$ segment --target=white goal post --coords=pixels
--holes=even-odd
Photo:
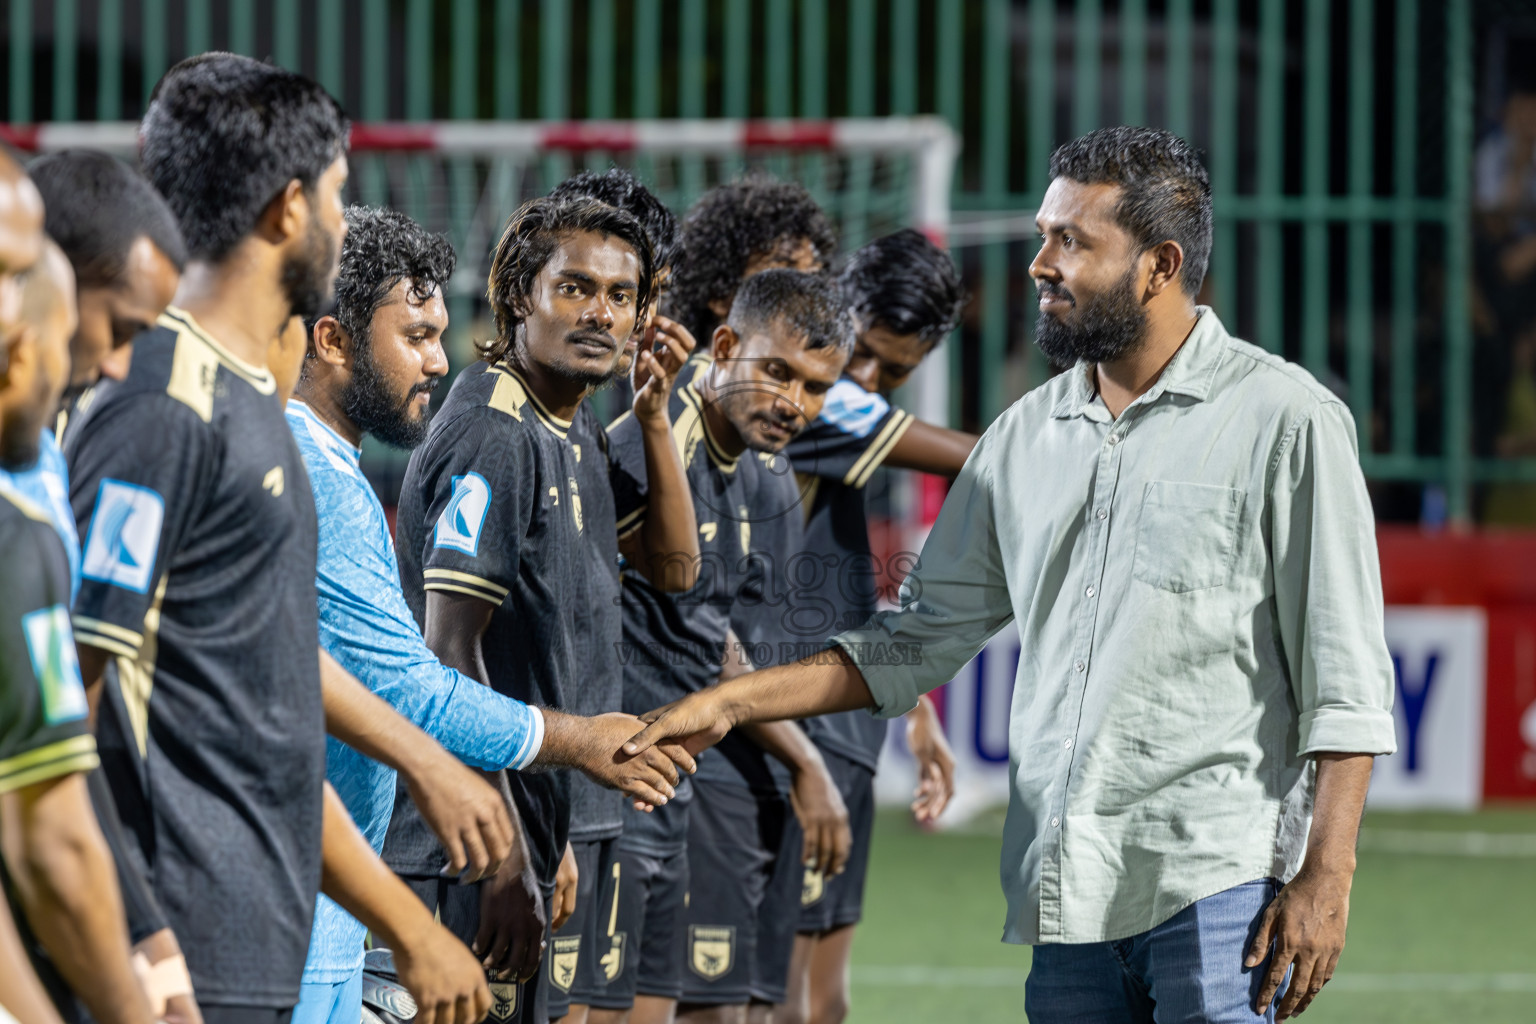
[[[680,214],[699,188],[750,163],[766,162],[782,177],[795,178],[798,158],[817,157],[865,168],[812,192],[848,187],[860,172],[859,187],[869,189],[870,163],[900,161],[902,173],[892,176],[896,215],[880,220],[881,226],[912,226],[943,246],[949,236],[951,183],[960,143],[955,131],[940,117],[920,116],[818,120],[707,119],[555,122],[461,121],[356,123],[351,130],[355,191],[362,201],[399,205],[435,230],[445,230],[461,253],[462,275],[456,275],[455,289],[466,296],[484,288],[478,255],[487,251],[510,212],[534,189],[553,187],[549,177],[523,173],[555,157],[552,167],[566,174],[576,160],[592,165],[645,162],[659,177],[658,162],[681,166],[708,160],[724,169],[713,177],[682,171],[667,196]],[[0,125],[0,140],[31,154],[87,147],[135,159],[138,146],[136,121]],[[939,357],[926,362],[909,387],[906,405],[929,422],[947,423],[949,404],[948,361]],[[472,199],[441,202],[440,215],[425,214],[400,198],[402,191],[391,187],[409,175],[414,185]],[[385,166],[368,168],[370,160]]]

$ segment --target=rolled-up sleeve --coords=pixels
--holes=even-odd
[[[1353,421],[1340,402],[1322,401],[1290,428],[1276,455],[1271,491],[1271,517],[1274,587],[1282,645],[1299,714],[1298,756],[1324,752],[1388,754],[1397,749],[1393,719],[1394,674],[1383,631],[1384,608],[1372,510],[1360,469]]]
[[[889,718],[912,710],[921,695],[949,681],[1014,616],[995,528],[991,463],[994,447],[991,432],[981,439],[952,487],[916,563],[901,586],[899,611],[878,613],[864,627],[841,633],[833,639],[858,667],[876,703],[875,714]]]

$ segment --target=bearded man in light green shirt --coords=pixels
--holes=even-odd
[[[895,612],[882,613],[817,657],[741,677],[649,715],[654,723],[624,748],[631,753],[665,737],[691,736],[698,747],[736,724],[864,707],[895,716],[953,676],[1001,627],[1016,620],[1023,641],[1010,716],[1011,799],[1003,842],[1002,879],[1009,906],[1003,939],[1036,945],[1025,1005],[1033,1023],[1281,1020],[1304,1010],[1331,976],[1343,949],[1357,833],[1374,756],[1395,750],[1392,667],[1382,633],[1383,609],[1373,521],[1348,408],[1301,368],[1229,336],[1214,312],[1195,303],[1211,249],[1209,177],[1186,142],[1158,129],[1118,128],[1094,132],[1059,148],[1038,220],[1042,247],[1030,269],[1039,293],[1038,345],[1067,371],[1013,404],[984,435],[950,493]]]

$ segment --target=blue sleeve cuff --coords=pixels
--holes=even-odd
[[[519,749],[508,767],[514,770],[522,770],[533,764],[541,750],[545,732],[545,723],[541,708],[533,705],[526,705],[529,717],[529,727],[523,744]]]

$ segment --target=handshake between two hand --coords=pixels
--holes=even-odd
[[[561,716],[551,760],[577,768],[602,785],[616,789],[631,797],[638,810],[649,811],[671,799],[682,774],[696,771],[696,756],[723,737],[730,724],[709,709],[703,694],[696,694],[639,717],[619,712],[574,719]]]

